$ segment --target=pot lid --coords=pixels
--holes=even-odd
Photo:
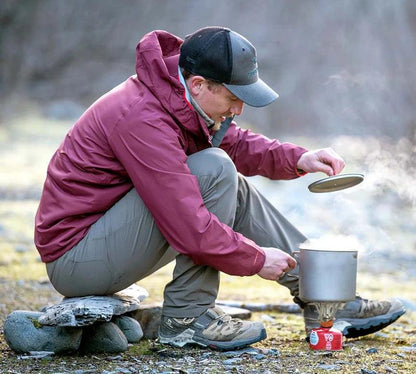
[[[314,182],[309,185],[308,188],[311,192],[317,193],[321,193],[330,192],[341,190],[352,187],[362,182],[365,177],[361,174],[342,174],[328,177]]]

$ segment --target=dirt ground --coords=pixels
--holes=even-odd
[[[69,125],[32,119],[30,123],[21,122],[0,128],[0,157],[8,162],[0,164],[0,373],[187,373],[325,373],[333,371],[343,373],[416,373],[416,314],[415,310],[416,268],[414,217],[414,209],[410,199],[393,198],[385,184],[383,196],[375,195],[360,212],[359,219],[344,218],[355,231],[360,223],[363,235],[375,230],[389,234],[390,242],[383,235],[380,244],[389,247],[389,251],[380,250],[376,256],[364,256],[360,266],[357,283],[357,289],[363,297],[372,298],[400,297],[409,304],[409,311],[395,323],[380,332],[364,337],[345,341],[343,350],[338,352],[318,352],[310,350],[306,342],[301,315],[265,311],[253,313],[252,319],[261,321],[267,326],[268,338],[263,342],[253,345],[253,349],[227,353],[195,348],[177,349],[161,346],[157,342],[143,339],[139,344],[131,345],[126,353],[114,355],[83,355],[77,354],[39,358],[30,357],[12,352],[5,342],[2,329],[6,316],[15,309],[36,310],[61,300],[61,296],[54,291],[47,280],[44,268],[33,245],[33,219],[48,161]],[[237,278],[223,275],[219,298],[243,302],[287,303],[291,301],[287,290],[257,277]],[[144,303],[150,303],[162,300],[163,285],[170,279],[172,267],[166,267],[139,284],[149,291],[150,297]],[[377,217],[364,221],[363,211],[370,212],[377,206]],[[380,200],[389,205],[384,210],[380,210]],[[334,210],[330,212],[334,216],[341,213]],[[366,150],[361,148],[360,154],[365,154]],[[295,214],[297,209],[291,209],[290,213]],[[359,147],[366,147],[364,140]]]
[[[117,355],[111,354],[84,355],[76,354],[38,358],[17,354],[9,349],[0,330],[0,372],[5,373],[185,373],[325,373],[329,371],[335,371],[343,373],[413,373],[416,367],[416,312],[408,312],[394,324],[378,333],[357,339],[344,340],[343,350],[335,352],[311,351],[304,339],[302,315],[270,312],[254,312],[251,319],[261,321],[266,325],[268,337],[265,341],[253,345],[251,349],[226,353],[197,348],[179,349],[163,346],[152,340],[143,340],[138,344],[130,345],[128,351]],[[16,281],[2,278],[0,296],[1,304],[0,323],[3,327],[4,320],[10,312],[17,309],[36,310],[60,300],[60,296],[51,287],[49,283],[23,279]],[[283,293],[275,292],[277,298],[273,298],[273,290],[259,281],[257,287],[267,298],[246,297],[246,302],[252,301],[283,302],[287,301]],[[236,294],[235,289],[250,289],[243,279],[238,283],[225,279],[225,285],[221,291],[221,298],[231,300]],[[162,281],[168,273],[167,269],[155,276],[153,286]],[[383,290],[372,287],[372,293],[381,294]],[[376,278],[367,276],[365,282]],[[385,282],[392,282],[389,277]],[[140,284],[149,289],[146,284]]]

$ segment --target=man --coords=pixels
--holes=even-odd
[[[219,272],[242,276],[258,275],[286,286],[304,311],[307,332],[317,323],[315,309],[298,298],[298,268],[291,254],[306,238],[295,228],[249,183],[244,176],[261,175],[274,179],[294,179],[308,172],[323,172],[329,175],[339,174],[345,163],[332,149],[310,151],[290,143],[281,143],[239,128],[232,118],[242,113],[244,103],[260,108],[272,102],[279,96],[259,78],[255,48],[242,36],[226,28],[208,27],[197,31],[184,40],[162,30],[148,33],[137,46],[136,75],[131,77],[95,102],[74,125],[51,160],[36,218],[35,241],[52,283],[58,292],[66,296],[103,295],[119,291],[147,276],[171,261],[176,260],[172,281],[166,284],[159,338],[160,342],[177,346],[194,343],[222,350],[239,348],[264,339],[267,333],[261,323],[233,319],[215,305],[219,284]],[[345,336],[360,336],[377,330],[391,323],[405,312],[398,301],[370,301],[357,298],[338,313],[337,318],[344,323]]]

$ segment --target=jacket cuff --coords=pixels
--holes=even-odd
[[[303,176],[307,174],[308,174],[308,173],[301,169],[297,168],[295,170],[296,175],[299,177]]]
[[[307,152],[307,149],[299,147],[302,149],[302,150],[300,154],[298,156],[297,161],[296,159],[295,173],[297,177],[300,177],[305,175],[309,173],[303,170],[304,169],[297,168],[297,165],[300,158],[303,154]]]

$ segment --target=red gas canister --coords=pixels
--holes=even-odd
[[[333,351],[342,350],[342,341],[343,335],[340,331],[332,327],[322,327],[317,329],[313,329],[310,334],[309,341],[309,345],[311,349],[316,350],[322,350]]]

